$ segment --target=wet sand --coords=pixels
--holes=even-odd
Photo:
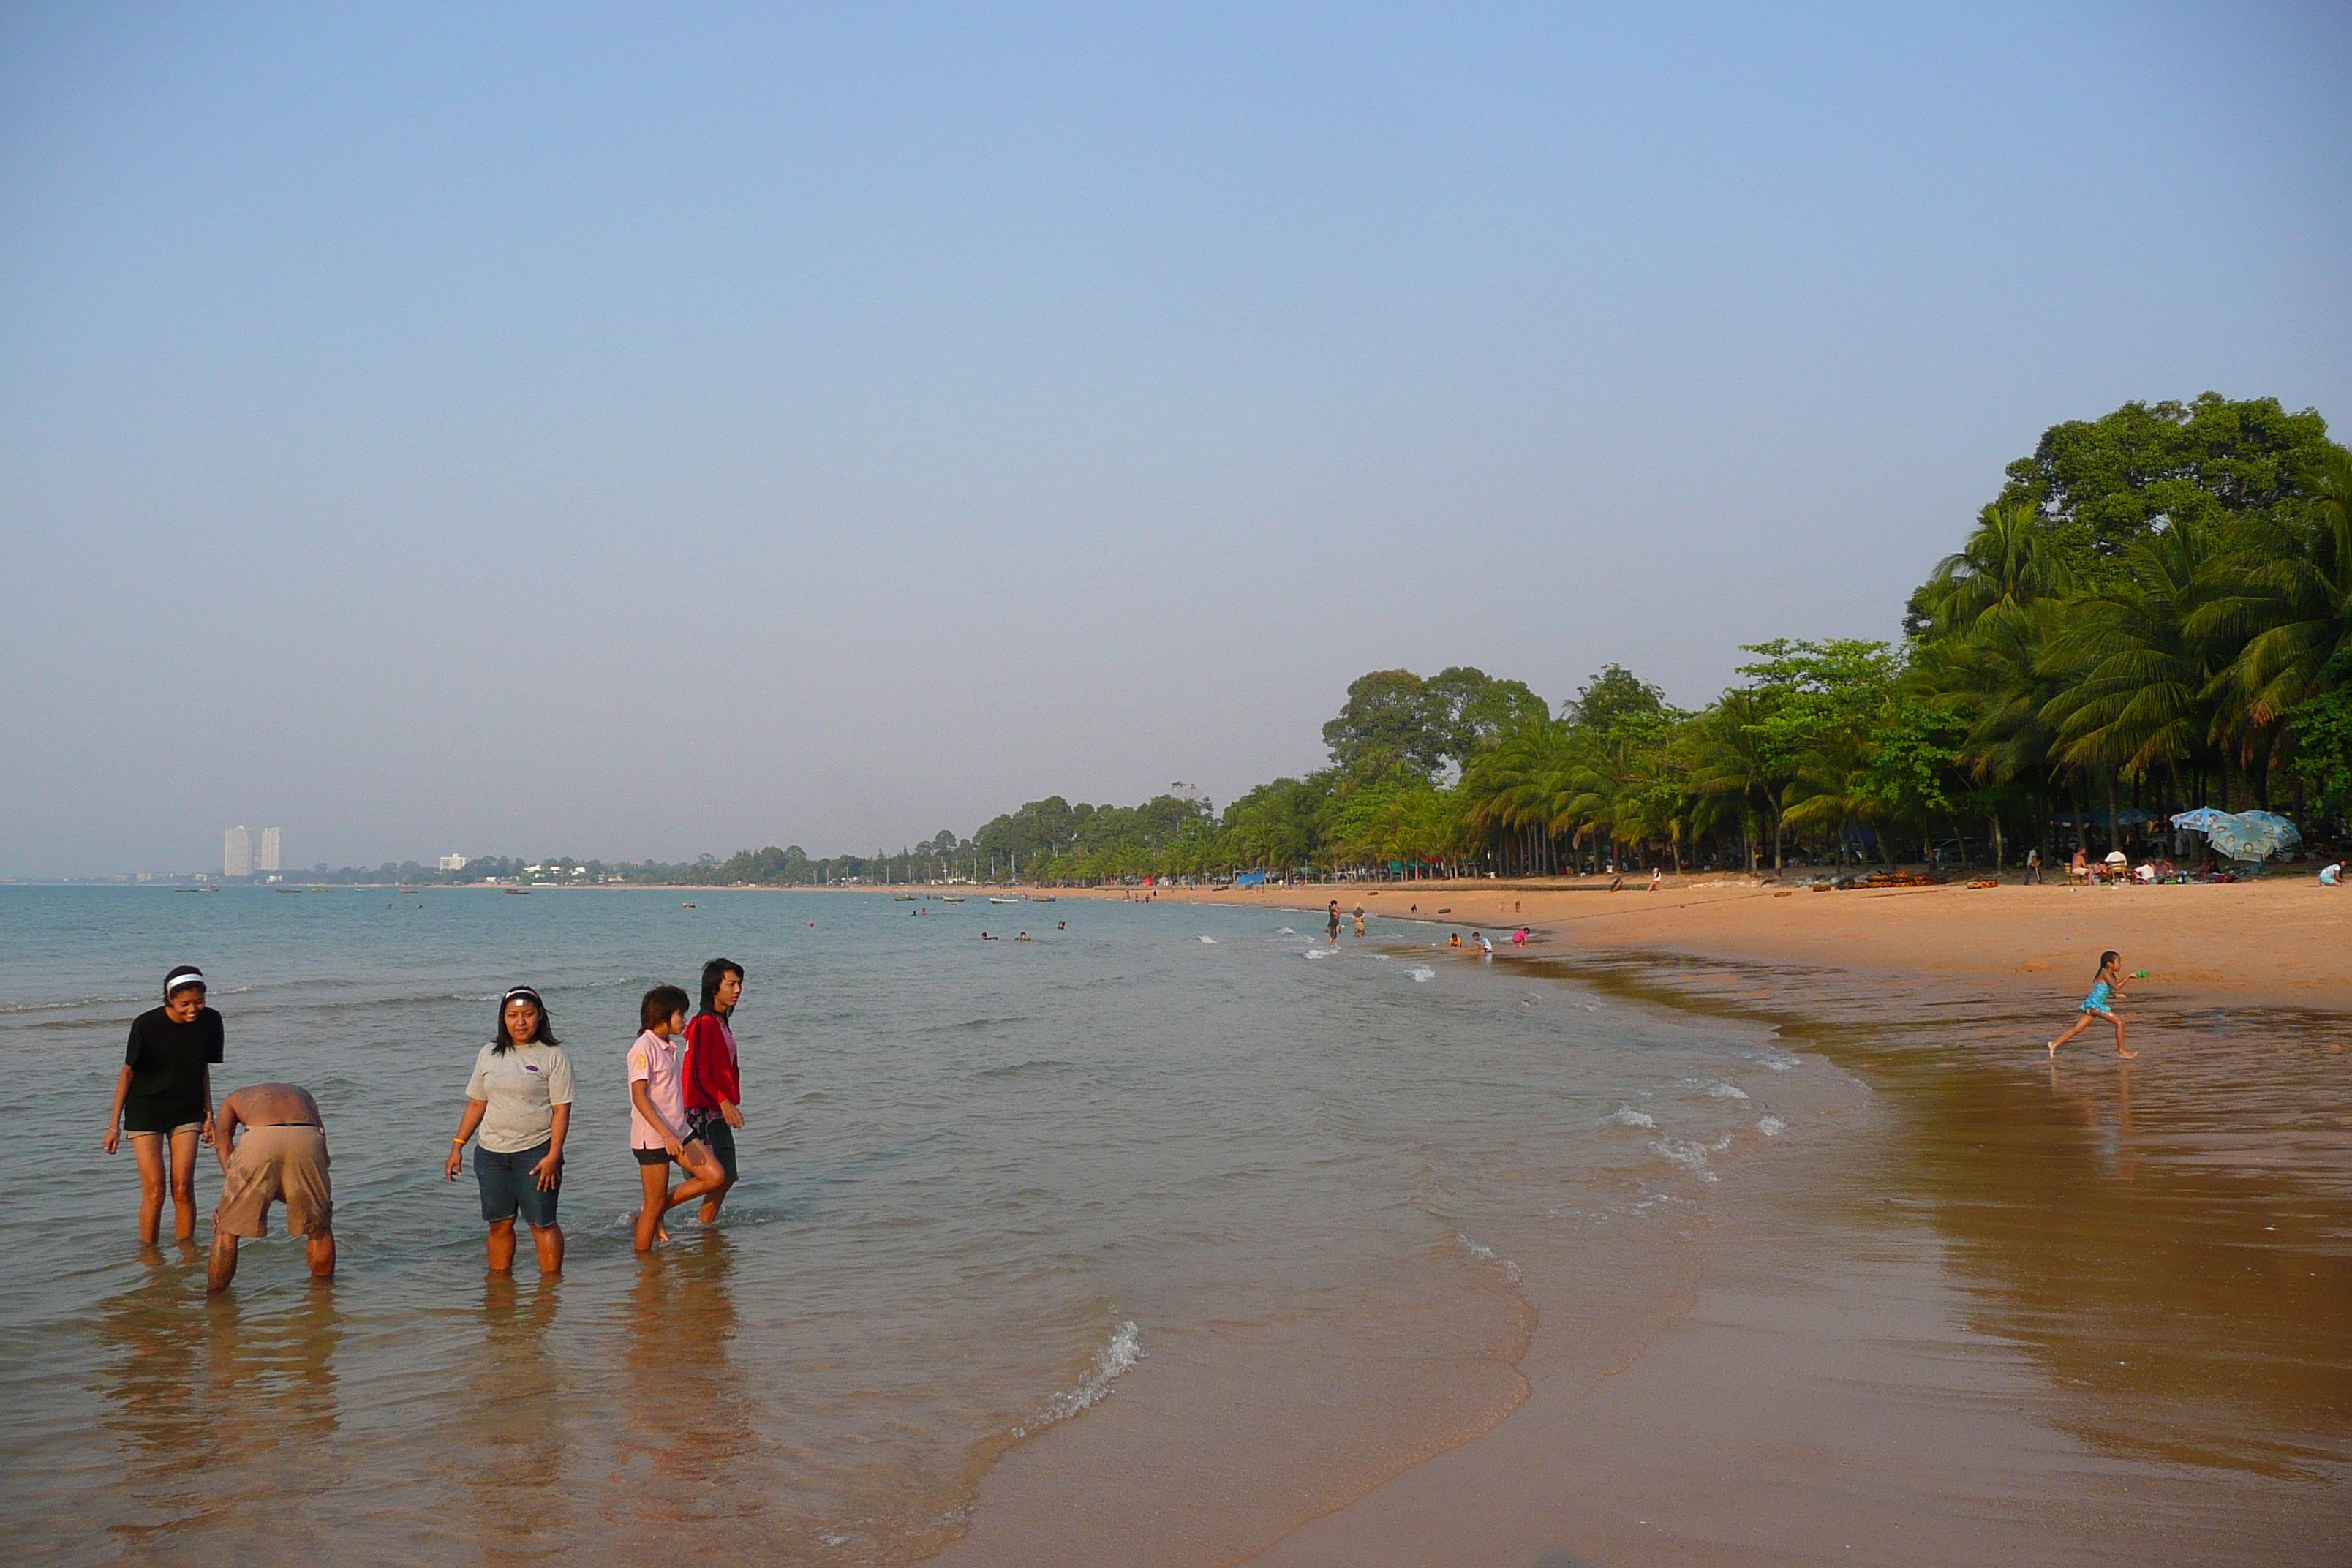
[[[1659,895],[1483,887],[1386,889],[1366,908],[1516,903],[1549,941],[1494,963],[1498,973],[1557,972],[1657,1003],[1775,1026],[1789,1048],[1834,1063],[1850,1082],[1725,1176],[1687,1235],[1646,1249],[1595,1246],[1641,1281],[1580,1279],[1573,1247],[1522,1285],[1538,1318],[1517,1372],[1527,1397],[1475,1436],[1393,1413],[1395,1451],[1433,1450],[1355,1500],[1251,1497],[1246,1462],[1221,1462],[1216,1415],[1245,1425],[1247,1384],[1221,1384],[1195,1431],[1153,1435],[1145,1401],[1098,1411],[1017,1451],[983,1481],[970,1535],[943,1562],[1251,1562],[1272,1565],[1884,1563],[2352,1563],[2352,1026],[2321,951],[2351,934],[2352,906],[2302,880],[2231,888],[1946,889],[1885,894],[1682,887]],[[2105,944],[2157,974],[2132,986],[2137,1063],[2076,1045],[2053,1068],[2040,1048]],[[1318,909],[1329,892],[1307,888],[1251,900]],[[1264,1540],[1286,1504],[1297,1525]]]

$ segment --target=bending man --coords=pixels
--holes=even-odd
[[[337,1252],[330,1226],[333,1210],[326,1140],[319,1110],[309,1091],[291,1084],[266,1083],[237,1089],[220,1103],[215,1118],[215,1146],[224,1171],[222,1197],[213,1220],[214,1235],[208,1274],[208,1290],[222,1291],[235,1277],[240,1237],[264,1237],[269,1205],[284,1200],[288,1234],[306,1236],[308,1264],[314,1278],[331,1278]]]

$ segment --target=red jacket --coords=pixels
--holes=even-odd
[[[719,1110],[721,1101],[740,1105],[740,1096],[736,1045],[727,1023],[717,1015],[705,1013],[691,1019],[686,1031],[687,1052],[684,1068],[684,1103],[688,1110]]]

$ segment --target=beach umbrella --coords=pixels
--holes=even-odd
[[[2241,821],[2259,822],[2269,827],[2279,837],[2282,847],[2292,847],[2302,842],[2299,830],[2290,819],[2268,811],[2254,810],[2237,814]]]
[[[2127,864],[2127,858],[2121,850],[2111,850],[2105,858],[2105,863],[2111,865],[2121,865]]]
[[[2210,832],[2215,824],[2231,821],[2230,815],[2208,806],[2176,815],[2169,819],[2175,827],[2201,832]]]
[[[2215,848],[2232,859],[2256,861],[2264,859],[2284,847],[2290,840],[2277,827],[2242,815],[2223,819],[2206,830],[2210,841]]]

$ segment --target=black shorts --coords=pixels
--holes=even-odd
[[[674,1158],[665,1148],[656,1146],[650,1148],[633,1148],[632,1152],[637,1163],[642,1166],[662,1165],[670,1163]]]
[[[687,1113],[689,1137],[702,1142],[717,1160],[728,1182],[733,1184],[738,1176],[736,1146],[732,1130],[720,1111],[713,1110],[689,1109]]]
[[[200,1130],[205,1115],[200,1100],[178,1100],[132,1095],[125,1099],[121,1129],[131,1135],[172,1135],[183,1131]]]

